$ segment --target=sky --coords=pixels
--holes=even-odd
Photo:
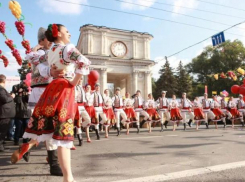
[[[135,16],[131,14],[122,13],[73,4],[69,4],[52,0],[18,0],[21,6],[23,16],[24,14],[26,25],[25,38],[30,41],[33,48],[37,43],[37,32],[40,27],[46,27],[51,23],[60,23],[66,26],[72,35],[71,42],[76,45],[80,34],[79,28],[85,24],[89,24],[142,32],[148,32],[154,36],[151,42],[151,59],[157,62],[153,69],[153,76],[156,80],[159,76],[158,72],[160,68],[165,62],[164,57],[169,56],[189,46],[205,39],[220,32],[233,25],[245,20],[245,0],[61,0],[64,1],[105,8],[148,16],[167,20],[167,21],[159,20],[146,17]],[[17,21],[8,8],[8,0],[0,0],[1,5],[0,10],[0,21],[6,22],[6,35],[12,40],[23,57],[25,52],[21,45],[22,38],[17,32],[13,22]],[[204,47],[212,44],[211,38],[189,49],[168,58],[170,65],[175,69],[178,65],[180,60],[185,64],[189,63],[194,58],[201,53]],[[4,42],[4,37],[0,34],[0,48],[11,63],[6,69],[0,61],[0,73],[9,76],[13,76],[18,75],[17,70],[21,66],[18,66],[9,49]],[[245,43],[245,23],[225,32],[225,39],[233,40],[238,39]],[[208,11],[219,13],[218,14],[203,12]],[[189,24],[199,27],[188,26],[182,24]],[[128,4],[133,3],[140,5]],[[169,21],[180,22],[175,23]]]

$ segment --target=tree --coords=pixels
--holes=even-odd
[[[186,72],[185,68],[184,68],[182,63],[180,60],[179,65],[177,68],[177,83],[178,87],[177,94],[179,96],[181,96],[183,92],[187,92],[186,93],[188,97],[193,96],[191,95],[192,93],[192,80],[188,72]]]
[[[165,90],[166,92],[167,90],[167,96],[170,97],[174,94],[178,93],[177,92],[177,86],[176,77],[174,75],[172,70],[173,70],[170,66],[168,60],[166,60],[166,62],[159,71],[160,77],[156,82],[156,88],[154,94],[153,94],[155,98],[159,98],[157,97],[161,96],[161,91]]]
[[[208,46],[204,49],[202,53],[193,59],[191,63],[190,63],[185,67],[188,72],[193,74],[196,83],[198,84],[207,85],[210,96],[212,91],[221,92],[219,91],[225,90],[230,91],[231,86],[235,84],[239,85],[241,81],[238,80],[236,81],[221,78],[217,81],[213,78],[212,74],[220,73],[235,70],[240,67],[245,67],[245,49],[241,41],[235,40],[232,42],[229,40],[221,44],[216,47]],[[204,90],[198,89],[196,94],[201,95],[203,94]]]

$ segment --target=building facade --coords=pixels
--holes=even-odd
[[[78,50],[92,62],[91,69],[98,71],[100,75],[99,82],[101,86],[101,90],[110,89],[113,94],[116,87],[121,87],[121,93],[123,96],[127,90],[131,94],[135,93],[137,90],[141,90],[142,96],[147,98],[147,94],[152,92],[152,83],[151,79],[152,75],[152,68],[155,64],[154,61],[150,60],[150,41],[152,40],[153,36],[147,33],[132,31],[110,28],[102,26],[96,26],[88,24],[80,27],[80,34],[77,46]],[[85,83],[87,80],[85,77]]]

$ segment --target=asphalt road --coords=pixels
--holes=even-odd
[[[72,151],[72,169],[77,182],[120,182],[166,181],[170,182],[205,181],[221,182],[245,181],[245,129],[238,126],[234,129],[229,126],[225,129],[220,125],[218,131],[212,126],[207,130],[203,125],[198,132],[194,128],[188,128],[187,131],[183,131],[181,125],[175,132],[171,131],[171,126],[163,132],[159,132],[159,127],[153,129],[153,133],[148,133],[145,128],[137,135],[135,128],[128,136],[124,130],[118,138],[115,131],[111,130],[109,139],[105,139],[103,131],[101,134],[101,140],[97,141],[93,132],[91,135],[92,143],[86,143],[81,147],[77,146],[77,150]],[[14,165],[10,164],[10,155],[17,147],[12,145],[12,142],[7,142],[7,146],[11,149],[4,153],[0,153],[0,182],[57,182],[62,181],[62,178],[49,175],[49,167],[45,161],[46,155],[46,151],[43,144],[31,151],[31,158],[29,164],[22,160],[18,163]],[[75,145],[79,142],[75,140]]]

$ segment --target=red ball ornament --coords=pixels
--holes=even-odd
[[[238,94],[240,89],[240,86],[236,85],[233,85],[231,88],[231,92],[234,94]]]
[[[99,73],[95,70],[90,71],[90,74],[88,76],[89,80],[96,82],[99,78]]]

